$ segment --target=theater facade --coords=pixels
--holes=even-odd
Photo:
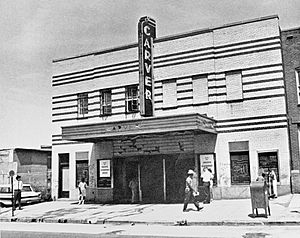
[[[156,22],[148,17],[141,18],[137,24],[138,42],[104,50],[71,57],[53,60],[52,94],[52,197],[77,199],[78,195],[77,185],[82,177],[86,179],[88,186],[88,200],[96,202],[130,202],[131,192],[128,186],[130,180],[135,177],[138,181],[139,201],[152,203],[167,202],[183,202],[185,181],[188,169],[196,170],[196,179],[201,189],[200,175],[203,167],[211,167],[215,177],[213,191],[214,199],[231,198],[245,198],[250,196],[249,184],[256,179],[260,170],[274,170],[278,180],[278,193],[282,194],[290,192],[290,161],[282,55],[279,24],[277,15],[240,22],[163,37],[156,35]]]

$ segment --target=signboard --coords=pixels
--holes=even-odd
[[[211,169],[213,174],[215,174],[214,161],[214,154],[201,154],[200,157],[200,168],[202,172],[203,170],[203,168],[206,167]]]
[[[139,84],[140,106],[140,114],[143,116],[153,116],[153,100],[154,102],[153,93],[153,82],[154,78],[153,73],[153,41],[156,36],[156,24],[154,20],[150,18],[145,16],[140,19],[138,25],[138,41],[139,49],[138,47],[139,53]]]
[[[110,177],[110,160],[100,160],[99,163],[99,176],[102,177]]]

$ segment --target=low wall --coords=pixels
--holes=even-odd
[[[222,199],[243,199],[250,198],[250,186],[248,185],[238,185],[240,186],[222,187],[214,187],[212,191],[213,193],[213,199],[217,200]],[[290,186],[288,185],[278,185],[277,187],[279,196],[284,195],[291,193]]]
[[[108,203],[113,202],[113,189],[101,188],[95,188],[87,187],[87,193],[86,200],[87,202],[96,203]]]

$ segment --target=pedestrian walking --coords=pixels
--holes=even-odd
[[[131,203],[136,203],[138,200],[138,183],[136,178],[135,177],[131,179],[129,183],[129,185],[128,185],[131,190],[132,195],[131,198]]]
[[[203,182],[205,195],[205,199],[203,203],[208,204],[210,203],[210,191],[211,181],[213,178],[212,172],[211,174],[206,166],[205,168],[204,166],[203,173],[202,172],[201,176]]]
[[[22,210],[21,205],[21,194],[23,187],[23,182],[21,180],[21,176],[17,175],[13,185],[14,189],[14,197],[13,206],[13,210],[16,210],[16,205],[18,201],[18,203],[19,210]]]
[[[197,209],[198,212],[200,209],[199,204],[197,203],[194,195],[197,193],[193,188],[194,187],[193,180],[194,172],[193,170],[189,170],[188,173],[188,177],[186,179],[185,196],[183,210],[183,212],[187,212],[187,207],[189,202],[193,202]]]
[[[85,203],[86,193],[87,183],[85,182],[85,178],[82,178],[81,181],[78,186],[79,192],[79,198],[78,205],[83,204]]]

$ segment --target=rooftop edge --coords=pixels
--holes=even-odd
[[[214,30],[239,25],[246,24],[259,21],[267,20],[275,18],[279,19],[278,15],[271,15],[267,16],[246,20],[230,23],[224,24],[220,26],[208,28],[204,28],[187,32],[178,34],[160,37],[156,38],[153,42],[161,42],[185,37],[213,31]],[[52,62],[54,63],[72,59],[94,55],[102,54],[120,50],[123,50],[136,47],[138,46],[138,43],[132,43],[126,45],[114,47],[88,53],[85,53],[74,56],[63,58],[54,59]],[[288,29],[288,30],[292,30],[293,29]]]

